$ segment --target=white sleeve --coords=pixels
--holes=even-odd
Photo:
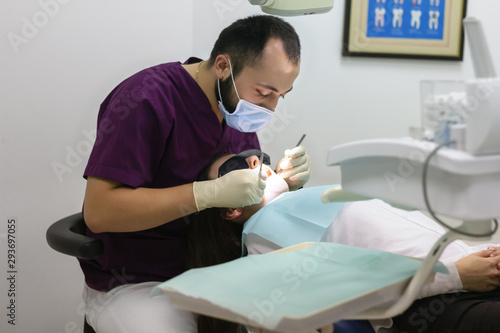
[[[465,254],[461,254],[459,257],[455,256],[440,260],[447,268],[451,274],[443,274],[437,273],[433,282],[425,284],[419,293],[418,298],[426,297],[443,293],[447,293],[461,291],[465,291],[455,264],[456,261],[465,256]],[[471,247],[470,248],[470,253],[475,253],[480,251],[485,250],[489,247],[499,247],[500,244],[481,244]]]
[[[490,247],[500,247],[500,244],[480,244],[471,247],[471,253],[476,253],[481,251],[486,250]]]
[[[454,292],[463,291],[463,286],[457,269],[453,258],[449,258],[440,260],[446,267],[450,274],[435,273],[434,281],[426,283],[421,289],[417,297],[418,298],[422,298],[436,295],[446,293],[450,293]]]

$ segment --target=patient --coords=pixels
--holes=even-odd
[[[190,242],[206,242],[203,247],[195,247],[199,252],[191,252],[190,267],[202,267],[239,258],[241,247],[240,241],[242,234],[245,247],[249,254],[263,253],[305,241],[325,241],[370,248],[416,257],[425,257],[434,243],[445,232],[439,225],[419,212],[399,210],[379,200],[373,200],[335,204],[322,204],[319,196],[325,188],[309,188],[285,194],[273,201],[279,194],[287,191],[286,183],[265,164],[262,169],[268,176],[265,196],[262,203],[253,206],[216,209],[198,214],[190,225]],[[416,302],[402,315],[394,319],[399,330],[411,332],[488,332],[496,330],[500,323],[497,315],[500,311],[500,294],[497,288],[500,284],[500,248],[488,245],[471,247],[460,241],[455,241],[447,247],[440,259],[450,271],[450,275],[437,274],[435,281],[425,286],[419,296],[424,298]],[[217,158],[207,169],[204,176],[209,180],[221,175],[219,171],[230,172],[229,163],[237,168],[247,167],[256,168],[260,166],[257,155],[246,156],[247,165],[235,166],[231,161],[233,154]],[[293,213],[302,211],[314,213],[315,220]],[[282,218],[276,219],[276,212],[283,214]],[[450,295],[443,301],[443,293]],[[327,214],[321,214],[325,209]]]

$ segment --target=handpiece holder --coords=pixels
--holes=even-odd
[[[361,196],[381,199],[391,204],[416,209],[427,210],[422,189],[423,164],[427,156],[437,147],[436,143],[406,138],[378,139],[356,141],[329,148],[326,165],[339,165],[341,169],[341,185],[343,190]],[[436,153],[429,163],[427,178],[428,197],[432,208],[436,213],[463,221],[475,221],[490,220],[500,217],[500,206],[497,201],[500,196],[500,154],[476,156],[465,151],[444,147]]]

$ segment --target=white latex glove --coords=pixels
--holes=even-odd
[[[202,181],[193,183],[193,190],[196,204],[198,211],[213,207],[233,208],[247,206],[261,202],[266,184],[267,175],[264,173],[259,176],[259,168],[255,169],[245,169],[232,171],[221,177],[214,180]]]
[[[285,157],[279,162],[278,168],[282,171],[279,171],[280,176],[288,183],[290,190],[294,190],[299,188],[305,185],[310,178],[312,171],[311,164],[311,160],[303,146],[299,146],[292,149],[287,149],[284,153]]]

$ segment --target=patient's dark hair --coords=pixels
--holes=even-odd
[[[241,257],[241,240],[243,225],[229,221],[223,218],[223,210],[220,208],[209,208],[189,216],[189,222],[187,234],[188,243],[187,256],[187,268],[199,268],[224,263]],[[239,332],[239,325],[234,323],[202,315],[197,316],[198,333],[235,333]],[[209,171],[215,161],[223,156],[228,154],[223,154],[216,157],[213,162],[203,169],[198,178],[199,181],[208,180]]]

